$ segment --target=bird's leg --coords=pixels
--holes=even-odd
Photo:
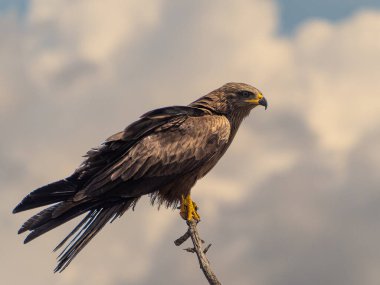
[[[192,201],[190,194],[189,194],[185,197],[182,195],[181,201],[180,212],[181,217],[185,220],[189,221],[193,220],[200,221],[200,216],[197,212],[198,208],[195,202]]]

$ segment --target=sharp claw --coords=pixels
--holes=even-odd
[[[198,222],[200,221],[200,217],[198,213],[197,214],[198,207],[196,203],[192,201],[192,200],[189,194],[186,198],[183,195],[181,198],[180,214],[183,219],[189,221],[194,220]]]

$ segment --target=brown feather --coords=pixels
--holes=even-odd
[[[56,271],[62,271],[96,234],[109,222],[120,216],[130,208],[135,206],[141,196],[149,195],[153,204],[176,207],[182,196],[189,194],[196,181],[208,173],[223,155],[231,143],[243,119],[247,116],[254,106],[241,97],[240,91],[257,96],[261,93],[253,87],[242,83],[229,83],[195,101],[188,106],[173,106],[150,111],[121,131],[108,138],[100,147],[88,151],[82,164],[70,177],[37,189],[25,198],[13,211],[16,212],[50,204],[50,207],[43,210],[24,223],[19,232],[30,231],[25,243],[82,214],[88,213],[74,230],[58,245],[57,249],[69,241],[69,243],[60,256]]]

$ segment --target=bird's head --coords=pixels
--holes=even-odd
[[[268,105],[266,100],[260,91],[254,87],[244,83],[228,83],[217,89],[202,97],[190,104],[190,106],[209,110],[216,113],[223,114],[227,116],[234,116],[238,114],[243,117],[247,116],[251,110],[257,106],[262,105],[266,109]]]
[[[250,110],[255,107],[260,105],[265,107],[267,110],[268,104],[266,100],[260,91],[256,88],[250,85],[243,83],[228,83],[224,85],[219,89],[223,93],[226,98],[227,102],[233,110],[246,109]]]

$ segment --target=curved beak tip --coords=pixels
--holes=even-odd
[[[268,105],[267,101],[264,96],[263,98],[259,100],[259,105],[261,105],[265,107],[265,111],[267,109]]]

